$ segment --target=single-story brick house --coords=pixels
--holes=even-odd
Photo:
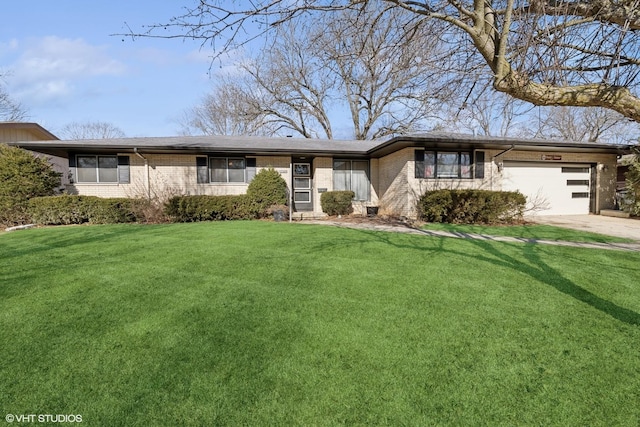
[[[37,152],[67,159],[70,176],[66,188],[69,193],[107,197],[147,197],[187,194],[219,195],[244,193],[253,176],[262,168],[274,167],[290,185],[294,211],[309,215],[321,215],[320,194],[332,190],[353,190],[356,195],[354,204],[355,212],[366,213],[366,207],[378,207],[379,214],[416,217],[416,200],[425,190],[440,188],[470,188],[494,190],[519,190],[540,208],[537,214],[596,214],[615,205],[616,163],[619,156],[629,153],[630,146],[527,139],[484,137],[456,134],[433,133],[422,135],[396,137],[386,141],[354,141],[228,136],[151,137],[88,140],[21,141],[12,144]]]

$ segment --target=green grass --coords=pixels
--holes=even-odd
[[[125,426],[176,425],[533,425],[584,426],[639,425],[640,414],[640,253],[440,238],[298,224],[255,222],[229,222],[149,226],[127,225],[36,229],[0,235],[0,410],[7,414],[82,414],[83,425]]]
[[[602,243],[630,243],[635,241],[631,239],[605,235],[589,232],[547,225],[533,224],[509,226],[495,226],[456,224],[434,223],[428,223],[423,228],[427,230],[446,231],[455,232],[514,237],[529,239],[577,242]]]

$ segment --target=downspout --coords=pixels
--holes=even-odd
[[[293,203],[293,159],[291,156],[290,161],[290,166],[289,171],[290,175],[289,186],[290,186],[289,191],[289,222],[292,223],[292,215],[293,211],[292,207]]]
[[[492,157],[492,164],[495,163],[496,158],[497,158],[511,151],[515,148],[515,145],[511,145],[511,147],[493,156]],[[494,169],[492,165],[491,169],[490,184],[490,188],[492,192],[494,189]],[[502,171],[503,167],[496,163],[497,168],[498,166],[498,171]]]
[[[150,180],[149,165],[148,160],[146,157],[139,153],[137,147],[134,147],[134,153],[139,157],[144,160],[145,166],[145,174],[146,188],[147,196],[148,200],[151,200],[150,187]]]

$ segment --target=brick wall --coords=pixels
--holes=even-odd
[[[415,148],[407,148],[378,159],[370,159],[371,201],[354,205],[356,213],[366,214],[366,206],[379,206],[379,214],[386,215],[416,217],[416,201],[427,190],[442,188],[474,188],[496,190],[502,190],[502,172],[498,166],[500,162],[515,160],[541,162],[543,152],[509,151],[495,159],[491,157],[503,152],[499,150],[485,150],[484,179],[415,179]],[[143,159],[136,155],[129,154],[131,184],[74,184],[66,187],[71,194],[95,195],[102,197],[146,197],[149,192],[152,197],[166,198],[178,194],[198,194],[215,195],[244,194],[249,184],[198,184],[196,180],[196,155],[144,154],[148,161],[148,168]],[[563,159],[551,162],[597,164],[596,206],[598,210],[613,207],[616,181],[616,156],[607,154],[562,153],[554,152],[547,154],[560,155]],[[316,157],[313,162],[313,199],[315,212],[321,212],[319,188],[325,188],[329,191],[333,191],[333,159],[329,157]],[[257,169],[272,167],[281,173],[289,186],[291,182],[290,156],[256,156]]]
[[[312,192],[313,196],[313,204],[314,212],[322,212],[321,201],[320,202],[321,193],[319,193],[318,189],[322,188],[328,191],[333,190],[333,158],[329,157],[316,157],[313,162],[313,166],[314,170],[313,175],[313,188]]]
[[[110,183],[99,184],[85,183],[77,183],[67,186],[67,191],[72,194],[91,195],[102,197],[149,197],[165,199],[174,195],[226,195],[245,194],[248,187],[248,183],[209,183],[201,184],[197,183],[196,155],[144,154],[149,167],[145,166],[145,160],[134,154],[127,154],[130,159],[130,184]],[[289,168],[290,158],[283,156],[263,156],[256,158],[257,172],[263,168],[272,167],[279,171],[288,184],[290,180]]]
[[[485,150],[484,179],[415,179],[415,148],[407,148],[379,159],[377,174],[377,190],[379,195],[380,213],[388,215],[413,217],[417,216],[416,203],[420,196],[427,190],[442,189],[484,189],[498,191],[502,190],[502,172],[498,164],[505,161],[521,161],[542,162],[542,154],[561,156],[561,160],[551,161],[557,163],[569,163],[596,164],[597,173],[596,194],[596,204],[597,210],[613,207],[614,202],[616,179],[616,155],[606,154],[571,153],[567,152],[521,151],[514,150],[507,152],[495,159],[492,158],[505,150]]]

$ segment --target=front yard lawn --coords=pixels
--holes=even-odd
[[[258,222],[224,222],[149,226],[131,225],[61,227],[0,234],[0,409],[6,414],[81,414],[83,425],[127,426],[172,425],[581,425],[636,425],[640,424],[640,253],[443,238],[348,229],[318,225]]]

